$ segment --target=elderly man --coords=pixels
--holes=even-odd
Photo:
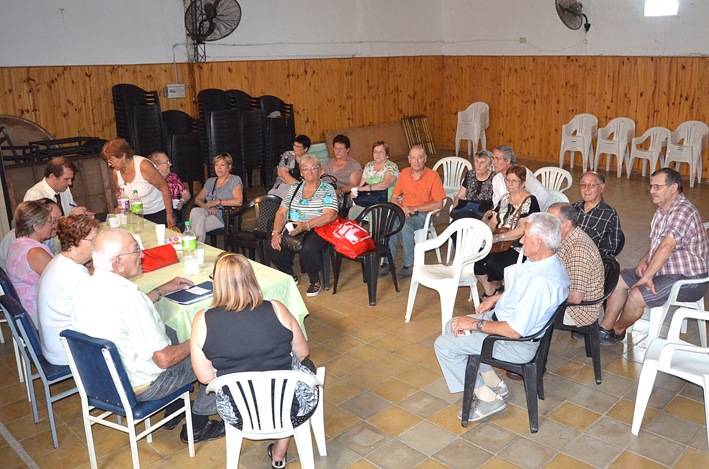
[[[415,146],[409,151],[408,160],[411,166],[402,171],[393,190],[390,202],[396,204],[403,210],[406,217],[405,225],[401,231],[390,238],[389,244],[392,256],[396,258],[397,243],[400,238],[402,246],[403,268],[399,273],[399,277],[411,277],[414,260],[414,232],[423,229],[427,213],[439,209],[443,208],[446,197],[441,180],[438,173],[426,167],[427,154],[422,146]],[[379,276],[384,276],[389,273],[390,267],[386,261],[379,269]]]
[[[42,198],[48,198],[56,201],[60,208],[62,216],[70,214],[82,214],[87,213],[86,207],[77,207],[73,198],[70,187],[73,183],[73,178],[76,171],[76,167],[69,159],[58,157],[50,160],[44,171],[44,178],[27,191],[24,197],[23,201],[31,201],[38,200]]]
[[[561,225],[561,234],[562,240],[556,254],[566,268],[571,283],[568,300],[568,304],[577,304],[583,301],[593,301],[602,297],[604,292],[604,268],[602,259],[596,246],[587,234],[579,228],[576,221],[577,215],[572,205],[567,203],[555,203],[549,207],[548,212],[556,217]],[[597,320],[602,308],[601,304],[589,306],[570,306],[565,309],[564,324],[575,326],[583,326],[591,324]]]
[[[511,166],[516,164],[516,157],[511,147],[505,145],[501,145],[494,149],[492,153],[492,161],[495,172],[497,173],[492,182],[493,188],[493,206],[497,206],[503,195],[508,192],[504,181],[506,170]],[[535,196],[541,209],[544,210],[547,206],[550,195],[547,190],[528,168],[525,185],[526,191]]]
[[[131,280],[142,273],[141,261],[144,256],[137,242],[129,232],[119,229],[110,229],[99,234],[94,241],[92,252],[95,272],[93,276],[82,281],[76,288],[71,306],[72,325],[77,331],[114,342],[118,350],[138,401],[158,400],[196,379],[191,363],[189,341],[177,345],[176,335],[172,330],[173,341],[169,338],[165,327],[153,304],[165,294],[192,286],[193,282],[178,277],[146,294],[141,293]],[[225,433],[223,421],[208,420],[208,416],[216,413],[216,399],[214,395],[207,396],[204,386],[200,385],[197,397],[192,408],[192,420],[195,441],[206,441],[222,437]],[[166,424],[164,428],[173,429],[178,425],[182,417],[178,416]],[[187,444],[187,429],[183,426],[180,437]],[[181,404],[173,403],[166,410],[166,416]]]
[[[480,355],[484,341],[488,334],[516,338],[528,336],[537,332],[549,321],[557,308],[568,297],[570,281],[564,266],[555,254],[561,240],[561,229],[558,220],[552,215],[545,213],[536,213],[529,216],[522,241],[528,260],[518,269],[512,286],[500,295],[491,296],[482,302],[476,310],[478,314],[453,318],[446,327],[447,332],[435,341],[435,351],[450,392],[455,393],[463,391],[467,360],[469,355]],[[509,393],[508,388],[489,365],[481,364],[475,387],[475,399],[469,421],[475,422],[506,411],[506,404],[503,398]],[[535,356],[539,342],[506,342],[495,347],[494,356],[503,360],[525,364]]]
[[[582,200],[573,205],[578,214],[577,222],[579,226],[595,243],[602,257],[611,257],[619,254],[621,240],[623,235],[621,229],[618,215],[615,209],[608,205],[603,198],[603,194],[605,187],[605,175],[590,171],[582,176],[579,186]]]
[[[660,307],[668,298],[674,283],[680,280],[706,278],[709,270],[709,240],[698,211],[683,194],[682,177],[676,170],[663,168],[652,173],[649,187],[653,202],[658,206],[651,224],[650,250],[639,262],[636,269],[626,269],[621,271],[617,287],[609,298],[600,330],[601,345],[611,345],[624,339],[627,328],[642,316],[645,306]],[[709,286],[709,281],[685,286],[680,289],[677,300],[681,302],[697,301],[705,295]]]

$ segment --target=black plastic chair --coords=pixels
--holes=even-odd
[[[240,208],[247,204],[248,199],[247,198],[246,188],[245,187],[242,179],[242,206],[238,207],[223,207],[222,217],[225,223],[224,227],[215,229],[208,232],[206,234],[209,238],[209,242],[208,244],[216,248],[217,246],[217,236],[223,235],[226,236],[227,231],[227,221],[230,215],[240,210]],[[224,247],[226,248],[226,237],[225,238],[225,243]]]
[[[461,426],[467,427],[469,417],[474,396],[474,391],[480,363],[496,366],[523,376],[531,433],[536,433],[538,429],[538,406],[537,397],[544,401],[543,374],[547,359],[555,323],[558,316],[563,316],[567,304],[565,300],[556,310],[545,326],[538,332],[529,336],[516,339],[500,336],[491,335],[485,338],[480,355],[469,355],[467,365],[465,379]],[[535,357],[528,363],[520,364],[504,361],[493,358],[493,348],[497,341],[514,342],[540,342]]]
[[[117,84],[112,89],[112,93],[116,123],[117,136],[126,140],[137,154],[142,154],[146,156],[153,151],[162,149],[162,125],[159,121],[161,112],[160,103],[157,91],[146,91],[137,86],[130,84]],[[149,107],[155,109],[150,111],[137,111],[140,115],[136,117],[136,107]],[[156,140],[155,133],[160,135]],[[157,144],[153,143],[157,140]]]
[[[625,243],[625,236],[623,232],[621,230],[621,237],[618,246],[616,250],[613,254],[614,257],[617,257],[621,252],[624,247]]]
[[[556,327],[561,330],[566,330],[584,334],[584,340],[586,356],[592,358],[596,384],[602,384],[601,363],[599,333],[599,325],[597,321],[585,326],[576,326],[563,324],[563,315],[558,318]],[[579,303],[579,306],[586,306],[595,305],[605,302],[615,289],[619,279],[620,266],[616,258],[603,258],[604,270],[604,294],[602,298],[594,301],[586,301]],[[575,306],[570,303],[569,306]]]
[[[227,228],[225,236],[225,250],[232,252],[240,251],[245,254],[247,250],[249,259],[255,260],[255,252],[258,252],[260,263],[268,265],[266,250],[266,244],[271,236],[275,217],[281,203],[281,199],[274,195],[262,195],[252,200],[228,216],[225,222]],[[251,209],[255,209],[255,227],[251,232],[242,230],[242,220],[243,214]]]
[[[200,140],[198,130],[198,122],[183,111],[171,110],[162,112],[163,123],[166,137],[166,153],[172,163],[172,171],[185,183],[189,185],[190,192],[194,194],[193,181],[199,181],[204,186],[205,174],[204,162],[201,156]]]
[[[389,247],[389,238],[397,233],[404,227],[405,215],[402,209],[396,205],[389,202],[379,202],[369,206],[354,220],[361,225],[364,219],[368,220],[368,230],[377,248],[357,256],[354,260],[362,263],[363,275],[364,282],[368,284],[369,306],[376,306],[376,299],[379,263],[382,257],[386,257],[391,267],[391,272],[396,291],[400,292],[394,266],[394,260]],[[333,294],[336,294],[342,260],[345,256],[333,250],[333,265],[334,275]]]
[[[244,162],[242,156],[242,146],[238,137],[241,120],[237,110],[231,109],[230,110],[216,111],[211,112],[210,117],[210,130],[209,143],[210,147],[209,162],[209,172],[210,176],[214,176],[213,160],[214,156],[224,152],[229,153],[232,158],[233,163],[231,173],[241,176],[242,182],[245,178],[245,171]]]
[[[202,155],[203,163],[209,165],[209,175],[214,176],[211,166],[211,157],[219,153],[213,147],[211,140],[211,113],[215,111],[224,111],[232,109],[232,105],[228,94],[222,90],[214,89],[207,89],[199,92],[197,96],[199,117],[198,122],[198,130],[200,138],[200,144]]]

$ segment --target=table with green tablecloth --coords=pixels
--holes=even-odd
[[[308,313],[299,290],[290,276],[267,266],[251,261],[258,282],[264,294],[264,299],[281,301],[289,310],[297,320],[307,339],[307,335],[303,322]],[[199,247],[205,249],[204,263],[200,265],[199,274],[186,276],[181,251],[177,252],[180,262],[149,273],[144,273],[133,280],[142,292],[146,293],[178,276],[186,278],[197,284],[209,280],[208,276],[212,273],[215,261],[222,250],[199,243]],[[189,339],[193,317],[199,310],[208,308],[211,303],[211,297],[189,305],[181,305],[163,298],[154,305],[166,325],[174,329],[177,333],[180,342]],[[144,248],[149,249],[158,245],[154,223],[145,220],[145,229],[140,235]],[[166,238],[176,237],[180,235],[168,229]]]

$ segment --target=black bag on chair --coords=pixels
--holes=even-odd
[[[368,206],[378,202],[387,202],[388,188],[383,190],[360,191],[357,197],[353,200],[355,205],[362,207],[368,207]]]
[[[492,201],[482,200],[475,200],[471,201],[465,200],[459,200],[458,205],[451,210],[450,216],[453,221],[463,218],[475,218],[481,221],[483,216],[487,211],[492,209]]]

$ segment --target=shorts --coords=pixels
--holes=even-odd
[[[652,308],[662,306],[668,299],[673,285],[680,280],[703,278],[708,277],[706,273],[694,276],[687,276],[679,274],[660,275],[656,275],[653,279],[654,284],[657,294],[653,294],[650,288],[646,286],[642,286],[638,288],[647,306]],[[709,282],[699,284],[683,286],[678,293],[677,301],[684,302],[693,302],[703,298],[709,288]],[[634,269],[624,269],[619,273],[628,287],[632,287],[640,278],[636,273]]]

